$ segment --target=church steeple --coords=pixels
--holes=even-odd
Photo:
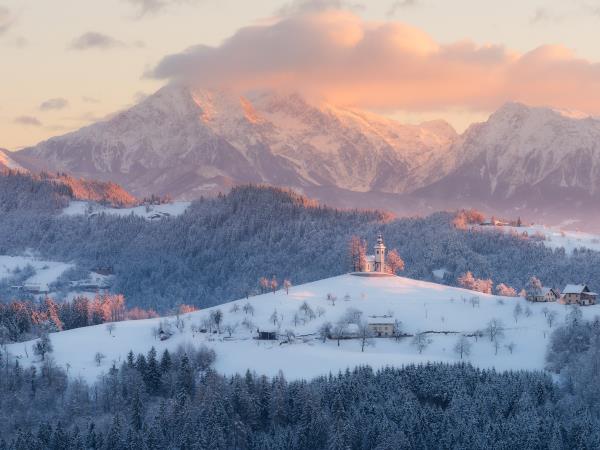
[[[377,238],[377,242],[374,248],[375,250],[375,263],[374,272],[385,272],[385,252],[386,248],[384,244],[382,235],[383,234],[379,233]]]

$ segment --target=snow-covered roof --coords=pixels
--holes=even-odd
[[[375,255],[367,255],[366,257],[366,261],[373,262],[375,261]]]
[[[578,284],[567,284],[563,290],[563,294],[580,294],[584,292],[589,290],[586,285]]]
[[[389,316],[381,316],[377,317],[368,317],[367,319],[367,323],[370,324],[390,325],[394,325],[394,321],[393,317]]]
[[[556,292],[553,288],[547,287],[542,287],[541,292],[541,294],[545,296],[546,295],[552,291]]]

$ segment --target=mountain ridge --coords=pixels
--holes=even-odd
[[[458,135],[449,125],[441,122],[430,122],[420,126],[402,125],[389,119],[326,105],[314,106],[295,94],[285,95],[269,92],[240,97],[221,91],[192,90],[184,86],[168,85],[137,105],[108,119],[18,152],[16,159],[25,162],[27,157],[40,162],[40,167],[62,170],[82,176],[115,180],[139,195],[151,192],[179,197],[194,197],[240,183],[267,183],[294,187],[333,186],[352,191],[365,192],[376,190],[399,193],[409,186],[422,186],[449,161],[444,152]],[[172,180],[180,180],[179,184],[173,186]]]
[[[440,209],[478,207],[491,214],[520,215],[534,219],[543,218],[555,223],[568,219],[581,220],[598,203],[600,184],[600,120],[577,113],[508,102],[492,114],[487,121],[474,124],[460,135],[445,121],[431,121],[416,125],[405,125],[374,113],[337,107],[328,103],[308,102],[298,94],[263,91],[240,95],[230,91],[197,89],[171,83],[131,108],[74,132],[54,138],[10,155],[13,161],[26,168],[66,171],[77,176],[117,182],[138,196],[158,194],[186,200],[227,191],[236,185],[250,183],[289,187],[335,206],[385,208],[401,214],[425,213]]]

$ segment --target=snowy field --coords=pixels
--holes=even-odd
[[[158,205],[151,205],[148,209],[145,205],[127,208],[115,208],[107,207],[94,203],[83,201],[71,201],[69,205],[62,212],[62,214],[71,216],[76,215],[86,215],[102,213],[124,216],[131,215],[131,214],[149,219],[151,219],[158,215],[169,216],[177,216],[183,213],[189,206],[191,202],[176,202]]]
[[[113,361],[122,362],[129,350],[146,353],[154,345],[160,354],[165,348],[176,349],[180,344],[207,345],[217,352],[216,369],[226,375],[249,370],[272,376],[281,370],[288,378],[308,378],[365,364],[375,367],[432,361],[456,362],[460,359],[453,349],[461,333],[470,334],[477,330],[483,330],[492,318],[501,319],[507,329],[497,355],[488,337],[472,338],[472,353],[466,360],[482,368],[511,369],[543,369],[545,351],[551,332],[542,309],[546,308],[557,313],[555,326],[563,321],[569,307],[555,303],[530,304],[519,298],[505,298],[399,277],[372,278],[344,275],[290,288],[289,296],[283,290],[233,302],[182,316],[185,326],[182,333],[173,327],[175,335],[163,342],[152,335],[162,319],[118,322],[111,337],[104,325],[71,330],[51,335],[56,363],[69,369],[69,374],[92,380],[109,368]],[[360,339],[343,340],[338,348],[336,341],[321,342],[315,333],[324,321],[336,322],[349,308],[355,308],[363,312],[363,316],[391,314],[403,323],[403,332],[410,334],[422,331],[449,332],[458,334],[428,334],[432,342],[421,354],[412,346],[410,337],[403,338],[398,342],[390,338],[373,338],[373,344],[361,352]],[[270,319],[276,309],[281,325],[280,330],[292,329],[297,337],[294,343],[252,340],[256,327],[266,331],[275,329]],[[216,308],[223,312],[223,325],[239,324],[230,339],[227,333],[209,334],[192,331]],[[322,316],[294,327],[294,315],[305,300],[315,312],[322,308]],[[10,352],[26,364],[34,362],[32,349],[33,341],[9,346]],[[518,301],[524,309],[530,308],[531,315],[521,314],[516,322],[512,313]],[[600,305],[582,308],[584,316],[589,318],[600,313]],[[93,362],[97,351],[107,356],[99,367]],[[243,307],[248,301],[254,308],[254,315],[244,314]],[[240,324],[246,318],[254,324],[252,332]],[[326,299],[328,293],[338,297],[334,305]],[[234,302],[241,306],[239,311],[231,312]],[[479,297],[479,305],[470,302],[475,295]],[[515,346],[512,352],[507,348],[512,342]]]
[[[24,269],[27,265],[31,265],[37,273],[25,280],[25,283],[48,285],[56,281],[64,271],[74,266],[67,263],[39,259],[32,256],[16,256],[0,255],[0,280],[13,276],[15,270]]]
[[[478,227],[479,229],[521,234],[526,231],[530,238],[537,236],[545,238],[539,241],[545,246],[553,249],[560,248],[564,248],[567,254],[572,253],[574,249],[584,248],[596,251],[600,251],[600,235],[571,230],[565,230],[555,227],[541,225],[535,225],[518,227],[504,226],[491,227],[493,226]]]

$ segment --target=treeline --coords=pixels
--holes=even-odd
[[[0,212],[6,213],[14,211],[34,213],[50,213],[55,212],[68,205],[70,200],[87,200],[115,206],[129,206],[137,203],[137,199],[115,183],[81,179],[76,178],[63,173],[54,174],[43,172],[36,174],[14,170],[0,170]]]
[[[453,226],[454,215],[447,213],[437,213],[427,217],[395,219],[385,213],[374,211],[342,211],[322,206],[291,192],[273,188],[245,186],[233,189],[228,195],[194,202],[183,215],[151,222],[135,216],[117,217],[104,214],[91,218],[37,214],[35,221],[21,211],[0,215],[0,253],[18,254],[28,248],[37,251],[45,258],[78,263],[79,269],[92,270],[96,267],[113,267],[115,275],[112,291],[124,294],[129,304],[162,312],[181,302],[201,307],[211,306],[256,293],[256,280],[263,276],[280,280],[288,279],[296,285],[348,272],[353,268],[347,247],[353,234],[366,241],[370,253],[378,232],[382,232],[387,248],[396,248],[405,264],[402,275],[424,280],[434,280],[432,270],[447,269],[442,283],[457,285],[460,276],[470,271],[475,278],[509,286],[518,292],[536,275],[545,285],[561,288],[568,283],[587,283],[593,291],[600,289],[600,253],[582,249],[567,256],[563,250],[551,250],[534,240],[498,232],[462,230]]]
[[[482,449],[497,448],[575,449],[596,448],[600,445],[600,423],[597,412],[581,399],[571,400],[569,392],[555,384],[548,375],[537,372],[498,372],[476,369],[468,365],[431,364],[397,369],[388,368],[375,372],[367,367],[306,381],[288,381],[281,375],[271,379],[249,373],[226,378],[209,369],[216,356],[208,349],[181,348],[176,352],[159,354],[153,349],[146,355],[130,355],[120,366],[114,365],[91,387],[78,378],[70,378],[48,358],[39,370],[21,368],[16,362],[0,369],[0,448],[4,450],[47,449],[264,449],[336,449],[340,450],[458,448]],[[599,383],[589,385],[590,393],[599,394]]]
[[[128,310],[125,303],[125,299],[122,295],[102,294],[94,296],[93,300],[81,295],[72,300],[58,303],[51,298],[47,298],[43,300],[23,300],[0,303],[0,344],[7,342],[17,342],[36,338],[42,334],[116,321],[145,319],[158,316],[154,310],[144,310],[138,307]]]

